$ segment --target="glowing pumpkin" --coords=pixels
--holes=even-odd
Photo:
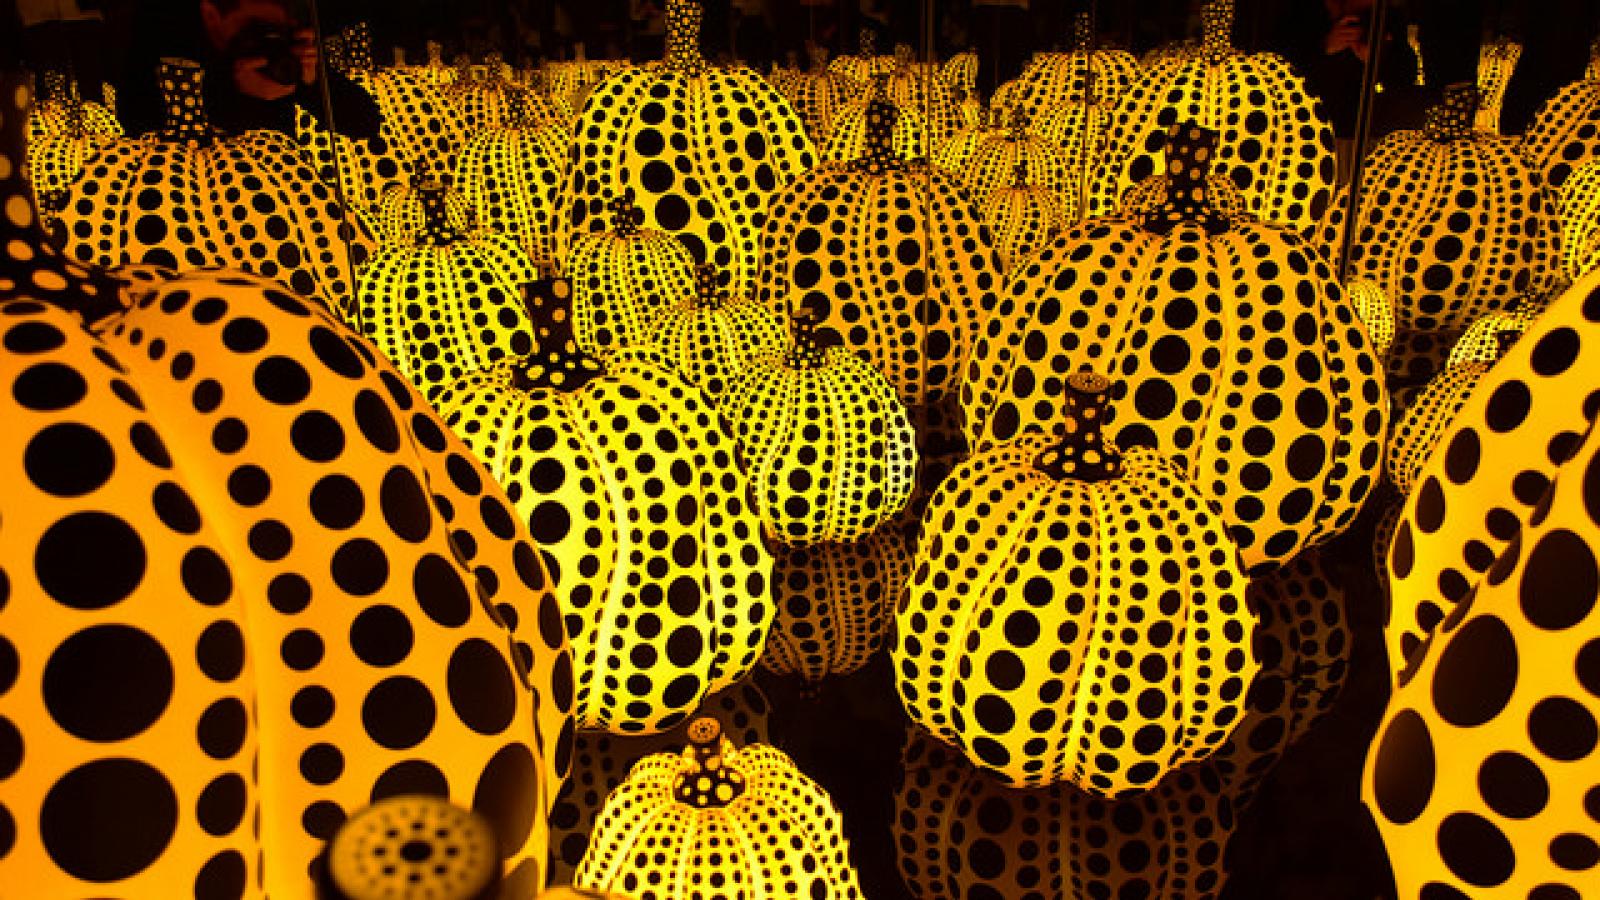
[[[84,263],[106,266],[144,264],[185,269],[227,265],[280,281],[301,294],[317,296],[334,309],[344,311],[351,293],[350,261],[342,235],[343,213],[331,191],[320,182],[292,140],[277,131],[259,130],[232,137],[220,137],[205,119],[201,90],[202,68],[189,61],[165,60],[159,73],[167,107],[166,128],[156,136],[117,140],[101,148],[73,183],[61,215],[68,253]]]
[[[1243,696],[1258,667],[1249,650],[1255,622],[1242,601],[1245,584],[1236,551],[1216,510],[1178,465],[1143,447],[1120,449],[1101,438],[1110,384],[1101,377],[1080,372],[1066,380],[1068,412],[1059,442],[1038,434],[974,456],[950,474],[929,505],[908,598],[898,613],[893,655],[901,698],[912,720],[1015,787],[1033,787],[1065,781],[1102,796],[1117,797],[1149,787],[1183,764],[1206,758],[1221,745],[1241,716]],[[1142,609],[1130,617],[1124,603]]]
[[[427,229],[428,219],[422,197],[422,187],[439,184],[413,177],[409,183],[392,183],[384,190],[373,218],[376,236],[381,244],[404,246],[412,246]],[[453,229],[460,232],[469,232],[475,229],[475,211],[458,191],[446,189],[443,194],[446,222]]]
[[[1212,202],[1203,176],[1209,137],[1203,130],[1187,126],[1169,136],[1169,199],[1149,212],[1090,220],[1065,232],[1015,274],[971,353],[961,400],[968,437],[975,450],[1054,424],[1063,409],[1058,399],[1066,376],[1082,369],[1116,377],[1109,428],[1120,446],[1153,446],[1173,459],[1217,503],[1250,571],[1266,570],[1349,526],[1378,473],[1389,408],[1365,328],[1321,255],[1290,229],[1245,218],[1231,218]]]
[[[982,216],[993,236],[997,255],[1005,272],[1017,271],[1032,254],[1050,241],[1069,224],[1071,218],[1058,193],[1038,184],[1030,183],[1027,158],[1018,158],[1010,184],[993,190],[982,208]]]
[[[835,118],[863,87],[848,77],[829,70],[826,50],[813,45],[809,48],[810,69],[797,74],[779,89],[788,98],[804,123],[806,131],[815,146],[823,147],[828,144]]]
[[[1595,498],[1600,462],[1600,438],[1590,422],[1565,417],[1559,452],[1540,453],[1552,424],[1548,409],[1532,409],[1521,428],[1503,418],[1508,386],[1536,387],[1534,398],[1571,408],[1592,389],[1594,322],[1600,318],[1600,281],[1592,277],[1549,312],[1483,382],[1442,455],[1436,456],[1402,521],[1393,559],[1399,563],[1405,541],[1418,551],[1444,537],[1455,545],[1477,529],[1476,509],[1461,509],[1460,499],[1478,507],[1477,494],[1458,494],[1456,486],[1475,486],[1490,502],[1503,500],[1482,480],[1539,472],[1542,497],[1533,510],[1515,502],[1504,536],[1496,533],[1486,554],[1493,563],[1457,574],[1470,585],[1423,645],[1409,657],[1368,758],[1362,793],[1388,850],[1400,896],[1582,896],[1591,887],[1600,844],[1594,769],[1600,718],[1600,614],[1595,610],[1600,576]],[[1420,581],[1422,566],[1391,581],[1395,606],[1409,609],[1436,596],[1437,583]],[[1481,475],[1464,470],[1463,435],[1483,435]],[[1452,483],[1441,506],[1420,497],[1440,474]],[[1548,366],[1581,350],[1567,379]],[[1448,514],[1450,525],[1420,531],[1419,522],[1435,523],[1437,514]]]
[[[564,269],[573,286],[573,315],[578,344],[586,353],[603,354],[615,348],[648,344],[653,336],[650,327],[655,317],[668,309],[693,302],[697,292],[694,259],[673,235],[639,227],[641,212],[622,195],[612,199],[612,230],[576,236]]]
[[[1600,155],[1600,73],[1593,73],[1564,87],[1543,104],[1526,130],[1521,147],[1524,158],[1553,195],[1558,195],[1569,177],[1582,165]]]
[[[1481,315],[1510,306],[1520,295],[1546,291],[1557,278],[1557,221],[1536,175],[1521,158],[1517,141],[1472,131],[1472,112],[1477,104],[1477,89],[1467,85],[1448,92],[1444,101],[1430,112],[1427,126],[1421,130],[1390,134],[1370,155],[1363,178],[1370,188],[1362,193],[1359,211],[1348,225],[1345,220],[1348,195],[1342,191],[1326,222],[1324,242],[1337,247],[1346,228],[1355,228],[1347,266],[1352,277],[1369,278],[1385,290],[1394,305],[1398,331],[1461,331]]]
[[[911,550],[904,535],[891,528],[881,528],[859,541],[777,549],[772,591],[777,616],[760,665],[775,674],[795,676],[812,686],[829,677],[849,675],[859,670],[883,646],[894,612],[912,570]]]
[[[657,350],[691,383],[703,390],[714,400],[722,396],[729,384],[756,355],[781,353],[787,346],[787,338],[780,320],[765,306],[746,296],[734,296],[718,283],[717,273],[710,266],[701,266],[696,271],[695,298],[667,306],[653,316],[647,329],[649,345]]]
[[[497,54],[491,54],[476,77],[460,79],[443,90],[444,95],[459,111],[469,134],[513,126],[526,122],[537,122],[558,117],[555,108],[537,91],[508,79],[505,65]]]
[[[826,541],[847,542],[863,537],[902,509],[910,495],[917,463],[914,435],[905,409],[891,385],[868,364],[842,348],[820,346],[812,319],[804,317],[793,318],[792,348],[785,353],[754,356],[720,400],[719,407],[731,425],[749,471],[755,506],[768,535],[789,544],[802,545]]]
[[[1376,282],[1359,278],[1350,280],[1345,286],[1345,293],[1350,299],[1367,331],[1374,353],[1381,358],[1387,357],[1395,339],[1396,330],[1394,309],[1386,293]]]
[[[514,239],[535,267],[552,270],[558,267],[559,200],[565,177],[571,137],[564,124],[550,114],[543,114],[529,105],[535,96],[530,90],[510,95],[502,124],[482,129],[471,137],[461,151],[454,184],[473,211],[473,219],[481,227]]]
[[[1593,422],[1597,409],[1591,399],[1600,338],[1600,274],[1591,273],[1555,300],[1477,384],[1418,474],[1391,543],[1388,563],[1391,597],[1386,630],[1389,664],[1399,682],[1406,682],[1429,654],[1430,637],[1440,621],[1457,620],[1481,575],[1505,552],[1546,495],[1556,469],[1574,455]]]
[[[1568,278],[1576,281],[1589,272],[1600,268],[1600,158],[1584,164],[1574,171],[1561,190],[1562,270]]]
[[[777,749],[760,744],[734,748],[714,718],[693,721],[684,753],[658,753],[638,761],[624,783],[609,795],[574,883],[580,886],[621,892],[642,900],[674,900],[681,897],[734,895],[754,900],[844,900],[862,897],[831,798]]]
[[[410,184],[416,180],[409,163],[391,149],[381,136],[359,140],[331,133],[306,109],[296,106],[295,139],[314,166],[320,180],[331,189],[337,189],[345,205],[357,218],[366,233],[379,239],[384,236],[381,218],[384,199],[392,186]]]
[[[379,69],[373,67],[369,40],[359,24],[353,33],[357,40],[346,42],[352,58],[347,76],[367,91],[378,105],[382,119],[379,137],[419,179],[434,181],[446,181],[456,169],[456,158],[468,135],[468,125],[455,105],[445,97],[443,83],[431,74],[393,68]]]
[[[379,797],[434,792],[485,813],[501,848],[491,865],[542,879],[547,812],[569,757],[573,674],[547,572],[484,472],[381,356],[317,305],[244,273],[140,271],[128,287],[63,259],[39,239],[20,175],[26,92],[6,78],[0,128],[0,379],[6,397],[0,459],[9,472],[0,503],[0,562],[9,590],[0,618],[0,656],[15,666],[0,690],[0,731],[7,749],[0,882],[46,898],[99,893],[135,897],[312,897],[313,863],[344,817]]]
[[[697,47],[702,10],[696,0],[668,0],[666,57],[657,68],[620,70],[593,89],[575,131],[570,178],[563,208],[573,235],[607,227],[606,205],[613,196],[630,196],[645,213],[644,225],[676,235],[689,249],[697,264],[711,264],[726,273],[733,291],[747,291],[753,281],[759,237],[770,195],[811,167],[816,155],[802,123],[787,101],[753,71],[742,67],[723,69],[708,64]]]
[[[572,337],[568,286],[557,280],[540,283],[530,296],[540,340],[533,356],[466,377],[442,391],[437,404],[447,422],[484,459],[549,559],[577,668],[576,713],[580,727],[632,734],[660,732],[683,721],[709,694],[737,682],[756,664],[774,612],[768,595],[771,565],[732,445],[708,400],[651,352],[620,350],[599,362],[579,351]]]
[[[954,392],[982,310],[992,308],[999,283],[999,263],[979,214],[953,178],[924,165],[898,160],[888,145],[896,110],[890,103],[874,101],[872,150],[856,163],[819,165],[773,199],[763,239],[757,298],[776,311],[804,311],[887,377],[906,404],[917,406]]]
[[[865,158],[871,151],[872,106],[874,102],[886,102],[886,76],[875,76],[868,91],[861,93],[841,108],[833,118],[827,142],[823,146],[823,159],[832,162],[851,162]],[[895,106],[896,112],[891,133],[891,146],[894,156],[907,162],[927,157],[932,146],[924,118],[915,111]]]
[[[1331,708],[1345,677],[1351,637],[1345,623],[1343,593],[1313,556],[1302,556],[1288,567],[1250,585],[1251,606],[1263,615],[1255,646],[1263,667],[1250,689],[1244,719],[1222,748],[1206,762],[1178,769],[1148,790],[1120,800],[1106,800],[1065,783],[1020,791],[967,762],[959,753],[931,738],[912,734],[903,750],[892,825],[900,874],[913,900],[1078,900],[1085,897],[1158,897],[1217,900],[1226,885],[1229,844],[1239,817],[1286,748],[1299,739]]]
[[[449,224],[444,188],[430,184],[419,191],[426,224],[412,245],[383,245],[361,271],[358,286],[359,326],[407,378],[431,398],[446,384],[507,358],[523,356],[534,347],[530,326],[522,302],[522,286],[538,275],[516,244],[500,235],[483,232],[466,235]]]
[[[1091,15],[1081,11],[1074,18],[1072,49],[1067,52],[1036,53],[1018,78],[1014,89],[1018,99],[1016,106],[1029,118],[1039,118],[1049,107],[1081,100],[1093,93],[1111,105],[1140,77],[1138,61],[1127,51],[1096,47]]]
[[[652,754],[678,751],[683,747],[690,722],[686,722],[658,735],[623,736],[597,731],[578,731],[575,736],[571,771],[557,797],[550,816],[550,882],[571,883],[587,849],[593,828],[608,796],[621,785],[636,762]],[[713,716],[738,745],[769,743],[768,720],[771,710],[768,700],[751,679],[708,697],[694,717]]]
[[[1142,179],[1158,172],[1163,133],[1181,120],[1218,132],[1214,168],[1234,182],[1256,216],[1308,234],[1331,200],[1336,175],[1332,131],[1317,101],[1285,59],[1271,53],[1241,54],[1230,45],[1234,0],[1208,0],[1203,12],[1205,29],[1202,49],[1195,57],[1171,57],[1148,69],[1122,96],[1109,131],[1104,163],[1090,193],[1090,216],[1106,215],[1118,209],[1124,192]]]
[[[942,151],[935,160],[936,165],[960,179],[979,208],[986,206],[993,192],[1010,182],[1019,163],[1026,163],[1034,183],[1049,190],[1060,199],[1075,190],[1068,162],[1052,141],[1029,131],[1028,116],[1018,111],[1005,129],[993,131],[971,146],[971,156]]]
[[[874,76],[891,74],[897,63],[894,56],[878,54],[876,50],[876,33],[871,27],[863,26],[858,33],[858,50],[856,54],[836,57],[829,64],[830,70],[862,84],[870,83]]]
[[[36,142],[48,136],[80,133],[103,138],[120,137],[125,133],[113,110],[113,97],[107,97],[105,103],[83,100],[78,82],[58,70],[51,69],[41,73],[39,80],[39,94],[29,117],[30,142]]]
[[[44,123],[35,123],[28,149],[27,168],[40,211],[47,220],[54,220],[67,203],[72,185],[89,161],[121,135],[120,126],[114,131],[93,126],[89,112],[90,106],[77,97],[75,81],[71,90],[59,88],[65,94],[47,114],[35,111],[35,119],[45,119]]]

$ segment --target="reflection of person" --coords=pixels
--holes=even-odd
[[[140,10],[124,76],[118,86],[119,116],[132,135],[161,129],[166,116],[155,74],[158,61],[164,57],[183,57],[197,60],[207,71],[204,86],[207,114],[212,123],[228,133],[265,128],[293,133],[296,104],[321,120],[323,113],[323,83],[319,82],[319,56],[312,32],[298,21],[288,0],[159,0]],[[334,124],[339,133],[358,138],[376,137],[381,122],[375,102],[360,88],[338,73],[328,71],[325,85],[332,104]]]
[[[1354,135],[1366,66],[1372,55],[1369,44],[1374,0],[1322,0],[1286,5],[1278,22],[1275,47],[1292,61],[1313,94],[1323,101],[1324,109],[1338,136],[1345,139]],[[1379,56],[1378,82],[1381,101],[1374,106],[1374,126],[1380,134],[1394,127],[1385,120],[1403,111],[1395,108],[1395,102],[1405,96],[1407,108],[1415,104],[1410,94],[1415,81],[1417,61],[1405,37],[1407,22],[1392,3],[1384,20],[1383,44]]]

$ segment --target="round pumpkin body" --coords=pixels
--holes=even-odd
[[[39,94],[35,98],[35,103],[28,115],[28,124],[30,145],[46,137],[82,133],[101,138],[121,137],[125,131],[115,115],[113,97],[108,96],[106,104],[82,99],[77,81],[58,70],[46,70],[40,74],[38,81]]]
[[[1245,580],[1220,516],[1179,466],[1142,447],[1122,454],[1121,472],[1076,476],[1051,470],[1046,456],[1053,439],[1034,435],[974,456],[951,472],[930,503],[906,601],[897,613],[893,655],[902,702],[913,721],[1013,787],[1033,787],[1065,781],[1100,796],[1118,797],[1149,788],[1176,768],[1207,757],[1222,745],[1241,716],[1245,692],[1258,667],[1250,652],[1255,620],[1243,603]],[[1093,427],[1094,418],[1074,418],[1067,435]]]
[[[886,146],[892,107],[877,101],[874,151],[856,163],[819,165],[774,199],[763,236],[757,298],[776,312],[804,311],[884,375],[907,404],[917,406],[954,393],[982,311],[993,307],[1000,269],[989,234],[974,206],[952,177],[924,166],[900,162]]]
[[[1391,298],[1399,331],[1461,331],[1481,315],[1509,306],[1521,295],[1546,291],[1557,278],[1557,220],[1534,171],[1521,159],[1515,139],[1493,137],[1471,130],[1475,88],[1456,92],[1434,111],[1427,129],[1390,134],[1369,156],[1364,177],[1372,187],[1363,193],[1355,219],[1346,224],[1347,193],[1334,204],[1325,228],[1327,246],[1335,246],[1348,227],[1357,230],[1350,248],[1349,275],[1374,280]]]
[[[993,235],[996,253],[1004,272],[1019,271],[1028,258],[1066,228],[1073,217],[1057,192],[1041,185],[1029,183],[1027,163],[1019,161],[1012,182],[1007,186],[996,188],[982,208],[982,217]]]
[[[414,179],[408,183],[392,183],[383,191],[375,216],[375,235],[380,245],[411,246],[428,228],[428,218],[423,201],[423,188],[435,184]],[[458,232],[474,231],[474,210],[459,191],[446,189],[444,195],[445,220],[449,227]]]
[[[200,100],[200,67],[190,62],[163,63],[162,76],[168,107],[167,129],[158,136],[118,140],[102,148],[73,184],[61,216],[69,254],[86,263],[104,266],[142,264],[184,269],[227,265],[280,281],[301,294],[317,296],[336,310],[345,311],[351,292],[350,262],[341,232],[344,214],[330,190],[317,178],[292,140],[277,131],[257,131],[219,138],[205,122]]]
[[[1113,396],[1109,431],[1122,446],[1153,446],[1176,461],[1221,508],[1249,571],[1269,568],[1342,530],[1352,521],[1378,473],[1389,408],[1365,329],[1323,258],[1289,228],[1224,216],[1206,202],[1186,212],[1169,203],[1165,210],[1091,220],[1066,231],[1013,276],[970,357],[961,397],[967,435],[975,450],[1055,423],[1062,409],[1057,397],[1067,373],[1089,369],[1121,380]],[[1198,177],[1171,184],[1170,197],[1207,196]]]
[[[565,271],[572,284],[574,324],[579,345],[586,353],[603,354],[617,348],[648,344],[652,339],[651,322],[666,309],[693,302],[696,295],[695,264],[687,249],[672,235],[638,227],[639,212],[627,200],[613,200],[613,228],[609,231],[576,235]]]
[[[716,726],[702,733],[695,729],[707,720],[699,719],[690,727],[691,747],[682,753],[659,753],[641,759],[606,801],[574,883],[580,886],[614,891],[643,900],[672,900],[684,897],[742,897],[751,900],[791,900],[800,896],[817,900],[851,900],[861,895],[838,814],[826,793],[779,750],[761,743],[733,749]]]
[[[460,155],[455,183],[479,227],[513,238],[536,268],[549,271],[558,268],[557,240],[560,195],[564,182],[571,135],[563,124],[549,118],[541,119],[526,107],[527,100],[519,100],[517,109],[504,125],[479,131],[468,140]]]
[[[606,359],[602,373],[562,376],[556,368],[521,371],[511,362],[463,379],[442,392],[437,403],[447,422],[485,459],[549,559],[579,674],[575,702],[579,726],[625,734],[657,733],[681,722],[706,696],[742,678],[758,660],[772,617],[769,583],[772,565],[753,510],[745,502],[745,484],[732,445],[705,396],[669,370],[663,361],[646,351],[621,350]],[[559,349],[546,343],[533,364]]]
[[[648,343],[691,383],[715,400],[723,395],[729,385],[756,355],[780,354],[786,348],[787,339],[779,319],[766,307],[749,297],[732,296],[717,284],[717,275],[706,266],[697,273],[697,285],[695,298],[667,306],[655,315],[647,329]]]
[[[815,146],[820,148],[828,145],[835,118],[855,97],[863,85],[845,76],[829,70],[826,63],[826,52],[814,47],[811,59],[811,69],[797,73],[778,89],[791,103],[804,124],[806,132]]]
[[[849,675],[861,669],[884,644],[890,623],[912,569],[911,549],[905,536],[895,528],[883,527],[857,542],[816,544],[808,547],[780,548],[775,552],[773,591],[776,618],[761,661],[762,668],[779,675],[795,676],[812,686],[829,677]]]
[[[1545,102],[1527,128],[1521,146],[1523,157],[1553,196],[1558,196],[1568,180],[1579,167],[1600,155],[1600,74],[1590,74],[1587,78],[1567,85]]]
[[[1050,191],[1060,199],[1075,192],[1077,187],[1073,182],[1074,170],[1052,140],[1031,132],[1025,115],[1017,112],[1008,128],[990,130],[984,137],[972,144],[970,157],[956,152],[941,152],[937,162],[947,172],[960,179],[979,208],[984,208],[995,191],[1011,183],[1018,165],[1026,166],[1031,182]]]
[[[340,191],[343,201],[369,235],[375,238],[384,237],[380,211],[386,194],[392,186],[411,183],[416,177],[408,162],[391,148],[381,136],[363,140],[353,139],[330,132],[304,108],[296,106],[295,138],[304,153],[314,165],[319,178],[325,186]]]
[[[876,97],[870,95],[857,97],[841,107],[833,119],[827,142],[821,145],[823,160],[830,162],[851,162],[864,158],[869,152],[869,107]],[[928,134],[924,119],[914,111],[896,107],[898,113],[891,134],[891,147],[894,156],[902,160],[914,161],[926,158],[934,147]]]
[[[358,67],[348,72],[349,77],[369,93],[377,104],[382,118],[380,136],[419,178],[436,181],[448,180],[455,171],[458,155],[469,134],[467,123],[456,106],[444,95],[442,86],[434,76],[390,68],[381,70]]]
[[[1575,281],[1592,271],[1600,268],[1600,157],[1577,168],[1561,189],[1561,198],[1562,269],[1566,277]]]
[[[1595,419],[1592,376],[1600,346],[1600,274],[1591,273],[1556,299],[1477,384],[1420,470],[1391,542],[1388,563],[1391,597],[1386,630],[1389,664],[1398,682],[1408,681],[1418,664],[1439,654],[1428,650],[1440,621],[1459,621],[1475,585],[1498,557],[1518,558],[1507,551],[1545,498],[1556,470],[1574,454]]]
[[[1035,53],[1016,81],[1017,107],[1031,118],[1036,118],[1051,106],[1081,100],[1092,93],[1113,104],[1138,78],[1140,74],[1138,60],[1127,51],[1094,47],[1093,21],[1086,12],[1074,17],[1073,49],[1068,51]]]
[[[431,398],[452,381],[505,359],[521,356],[533,348],[533,334],[523,305],[522,286],[538,275],[516,244],[501,235],[481,232],[466,236],[449,226],[442,188],[423,189],[428,224],[411,246],[382,246],[361,271],[358,287],[360,326],[400,371]]]
[[[636,762],[652,754],[676,752],[684,746],[689,722],[684,723],[670,730],[656,735],[621,736],[601,731],[577,731],[574,741],[571,772],[558,793],[550,817],[551,862],[548,880],[552,883],[571,883],[589,845],[591,832],[608,796],[621,785]],[[720,722],[724,731],[738,744],[769,743],[768,720],[772,706],[752,680],[748,680],[707,697],[694,717],[711,716]]]
[[[414,391],[364,342],[317,305],[244,273],[136,271],[127,287],[65,261],[37,239],[15,160],[26,92],[7,90],[0,112],[0,195],[9,214],[0,225],[0,378],[7,400],[0,458],[12,473],[0,504],[0,564],[10,589],[0,617],[0,652],[19,666],[0,692],[0,729],[17,743],[0,810],[8,829],[0,881],[49,897],[95,892],[129,896],[312,897],[313,862],[340,821],[375,798],[414,792],[442,794],[487,814],[504,854],[494,863],[542,882],[546,812],[568,763],[572,671],[547,575],[533,549],[483,472]]]
[[[1581,896],[1591,888],[1600,828],[1595,818],[1594,757],[1600,711],[1596,667],[1600,614],[1596,610],[1596,586],[1600,581],[1594,487],[1600,466],[1600,437],[1592,427],[1571,433],[1559,460],[1532,459],[1543,445],[1527,427],[1506,433],[1517,445],[1493,456],[1500,435],[1485,434],[1485,469],[1497,469],[1496,479],[1523,467],[1500,462],[1529,460],[1549,477],[1533,515],[1510,523],[1509,542],[1496,536],[1487,569],[1467,573],[1468,592],[1407,661],[1368,757],[1362,792],[1393,863],[1398,896]],[[1573,326],[1542,323],[1495,368],[1478,392],[1492,396],[1532,375],[1538,396],[1577,401],[1574,394],[1562,395],[1549,370],[1528,372],[1527,362],[1549,363],[1550,338]],[[1392,582],[1397,606],[1431,595],[1434,587],[1409,573]],[[1462,515],[1453,487],[1443,509],[1450,517],[1441,532],[1476,525],[1475,517],[1455,526]],[[1459,442],[1444,452],[1444,476],[1463,475]],[[1416,516],[1426,502],[1414,497],[1401,524],[1402,533],[1418,536]],[[1597,302],[1592,292],[1581,342],[1592,352]],[[1471,424],[1455,435],[1480,433],[1475,401],[1462,416]],[[1530,427],[1542,412],[1531,410]],[[1546,318],[1567,312],[1558,306]],[[1571,348],[1575,338],[1557,338]]]
[[[630,196],[644,212],[644,225],[676,235],[687,246],[697,264],[710,264],[727,273],[734,291],[748,290],[753,281],[759,237],[770,195],[812,166],[815,155],[802,123],[788,102],[751,69],[713,67],[700,56],[697,46],[700,12],[696,0],[669,0],[667,57],[657,69],[628,69],[613,74],[591,92],[575,131],[570,178],[562,206],[572,235],[607,227],[606,205],[612,196]]]
[[[1091,191],[1090,216],[1110,214],[1120,206],[1123,192],[1160,169],[1161,133],[1180,121],[1192,121],[1219,134],[1214,169],[1230,178],[1258,217],[1308,234],[1332,199],[1336,173],[1332,131],[1317,101],[1285,59],[1271,53],[1241,54],[1229,46],[1233,0],[1210,0],[1205,9],[1206,44],[1197,55],[1171,57],[1153,65],[1122,95],[1109,131],[1105,159]]]
[[[911,493],[917,464],[914,436],[905,408],[888,382],[865,362],[843,349],[818,347],[809,320],[796,319],[795,347],[787,353],[755,356],[718,403],[732,427],[748,469],[756,508],[768,535],[789,544],[803,545],[826,541],[845,542],[860,539],[903,508]]]

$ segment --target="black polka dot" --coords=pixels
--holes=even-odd
[[[243,636],[237,625],[231,621],[223,620],[208,626],[199,639],[196,650],[196,660],[202,672],[210,679],[224,683],[232,681],[241,674],[245,660],[245,652]]]
[[[331,566],[333,580],[343,591],[356,596],[367,596],[376,592],[386,583],[389,573],[388,561],[380,546],[368,539],[358,538],[345,543],[335,552]]]
[[[324,477],[317,482],[311,491],[309,503],[313,518],[321,525],[332,530],[344,530],[352,527],[359,522],[364,512],[365,500],[360,488],[354,480],[342,474],[333,474]]]
[[[451,703],[461,721],[474,731],[486,735],[500,735],[511,723],[516,712],[517,690],[504,654],[493,645],[479,638],[472,638],[462,643],[452,654],[448,669],[447,684]]]
[[[400,442],[400,434],[394,417],[388,406],[380,395],[368,389],[364,389],[357,396],[354,408],[359,429],[368,442],[377,449],[386,453],[393,453],[399,450]]]
[[[295,723],[306,729],[320,728],[328,723],[334,714],[336,703],[332,694],[328,689],[318,685],[308,685],[295,692],[290,704],[291,715]]]
[[[449,796],[449,785],[445,776],[434,764],[420,760],[406,760],[392,766],[377,778],[374,784],[370,798],[373,803],[394,796],[408,795]]]
[[[24,469],[30,481],[39,489],[55,496],[76,497],[95,491],[109,480],[115,467],[115,453],[106,438],[90,426],[74,423],[58,423],[42,429],[28,443],[24,456]]]
[[[143,579],[147,562],[143,541],[129,523],[118,517],[104,512],[78,512],[65,517],[53,524],[40,539],[35,552],[35,569],[39,584],[57,602],[78,609],[102,609],[124,600]]]
[[[502,858],[508,858],[523,846],[533,826],[535,810],[539,798],[538,775],[533,757],[523,743],[512,743],[499,750],[484,768],[474,793],[472,808],[486,817],[494,827]]]
[[[1470,621],[1450,637],[1440,656],[1434,673],[1432,694],[1435,708],[1445,720],[1460,727],[1471,727],[1483,724],[1498,715],[1509,699],[1516,685],[1519,663],[1515,639],[1500,619],[1486,613]]]
[[[243,778],[235,773],[226,773],[208,784],[197,800],[196,817],[203,830],[214,836],[224,836],[234,831],[242,822],[248,804],[248,788]]]
[[[1503,750],[1487,758],[1480,768],[1478,779],[1479,792],[1490,808],[1499,814],[1511,819],[1526,819],[1538,814],[1545,806],[1549,797],[1549,786],[1542,772],[1535,763],[1518,753]]]
[[[290,437],[296,452],[306,459],[315,462],[329,462],[339,457],[345,446],[344,432],[338,421],[326,413],[318,410],[312,410],[300,414],[291,426]]]
[[[416,477],[405,467],[397,466],[392,468],[385,477],[380,492],[380,506],[386,522],[395,534],[405,540],[415,543],[425,540],[431,531],[432,509],[427,497]]]
[[[311,586],[305,578],[295,573],[284,573],[274,577],[268,586],[267,595],[270,605],[278,612],[287,615],[294,615],[304,610],[309,604],[311,596]]]
[[[350,642],[355,654],[366,664],[377,667],[385,667],[397,664],[408,656],[413,646],[413,630],[407,617],[392,605],[376,605],[363,611],[351,625]]]
[[[87,383],[77,370],[59,362],[43,362],[30,367],[22,372],[13,384],[13,398],[22,408],[43,412],[59,411],[70,408],[80,402],[87,393]]]
[[[254,374],[254,385],[257,392],[265,399],[275,404],[287,406],[300,403],[309,395],[311,386],[310,378],[305,369],[295,360],[281,356],[274,356],[266,359],[256,366]]]
[[[1528,555],[1519,590],[1522,610],[1531,623],[1541,628],[1552,630],[1571,628],[1586,618],[1594,607],[1600,587],[1600,567],[1587,541],[1572,531],[1557,528],[1542,535]]]
[[[429,553],[418,560],[413,575],[413,591],[424,613],[435,622],[446,627],[459,627],[467,622],[471,611],[471,598],[465,583],[452,562],[437,554]]]
[[[196,601],[206,606],[217,606],[224,602],[232,595],[233,587],[232,575],[225,562],[215,551],[208,547],[194,547],[185,555],[180,568],[181,578],[185,588]]]
[[[197,741],[202,750],[214,759],[228,759],[236,755],[243,746],[248,730],[248,718],[244,705],[237,699],[229,697],[214,702],[201,716],[197,728]]]
[[[1600,736],[1595,719],[1582,704],[1565,697],[1546,697],[1533,707],[1528,720],[1528,733],[1535,747],[1546,756],[1561,761],[1577,761],[1592,753]]]
[[[237,850],[226,850],[211,858],[197,874],[194,889],[194,900],[238,900],[243,897],[247,884],[247,866],[244,858]]]
[[[396,676],[388,678],[374,686],[363,703],[362,720],[367,733],[379,745],[394,750],[406,749],[416,745],[426,738],[434,727],[436,711],[432,695],[422,683],[408,676]]]
[[[1405,709],[1392,719],[1380,742],[1373,766],[1373,792],[1380,812],[1391,822],[1405,824],[1415,820],[1426,808],[1431,798],[1436,775],[1436,759],[1433,743],[1424,719],[1413,710]]]
[[[1471,813],[1453,813],[1440,824],[1438,835],[1438,847],[1441,858],[1453,874],[1469,884],[1480,887],[1491,887],[1502,883],[1511,876],[1515,866],[1515,856],[1511,845],[1502,832],[1486,819]]]
[[[178,802],[172,786],[158,770],[138,760],[115,758],[90,762],[67,773],[51,787],[39,811],[40,837],[52,860],[67,874],[86,881],[105,883],[129,878],[146,869],[159,858],[173,838],[178,818]]]

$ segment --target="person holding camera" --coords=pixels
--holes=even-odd
[[[369,94],[340,74],[322,68],[313,31],[304,26],[291,0],[154,0],[141,5],[124,75],[118,84],[119,116],[130,135],[157,131],[165,125],[165,113],[156,75],[160,58],[181,57],[196,60],[206,69],[204,88],[207,113],[211,123],[228,134],[263,128],[294,134],[296,105],[303,108],[320,121],[324,119],[324,88],[332,109],[332,128],[345,136],[360,139],[376,137],[381,123],[379,109]]]

